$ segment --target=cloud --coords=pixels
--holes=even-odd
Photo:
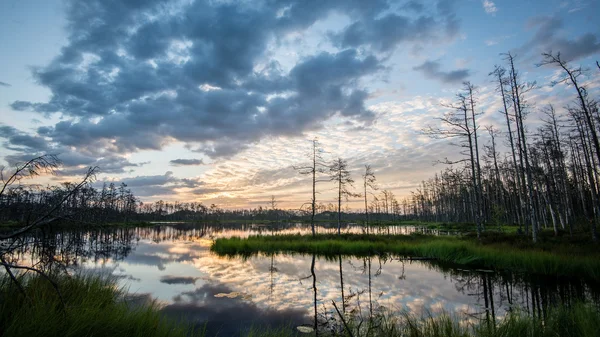
[[[422,3],[415,0],[410,0],[401,7],[403,9],[413,11],[417,13],[421,13],[425,8],[425,7]]]
[[[493,15],[497,12],[497,8],[494,2],[489,0],[483,0],[482,3],[484,9],[486,13]]]
[[[571,37],[566,37],[563,33],[563,20],[556,16],[541,16],[530,19],[527,24],[528,29],[536,29],[534,36],[527,42],[517,49],[517,53],[525,54],[530,53],[539,59],[539,55],[543,52],[553,51],[556,52],[561,52],[561,56],[566,60],[570,61],[582,58],[600,52],[600,39],[596,33],[587,32],[577,36]]]
[[[203,165],[204,163],[202,159],[176,159],[174,160],[170,160],[170,162],[169,163],[174,166],[192,166]]]
[[[226,191],[228,192],[235,191],[239,191],[239,189],[235,190],[225,190],[218,188],[199,188],[191,191],[192,194],[199,195],[203,195],[220,192]]]
[[[136,196],[141,197],[167,196],[176,195],[179,189],[193,189],[205,185],[205,183],[197,179],[181,178],[175,177],[172,171],[168,171],[161,175],[146,175],[117,179],[106,179],[96,184],[100,185],[102,183],[126,184],[128,188],[130,188]]]
[[[440,66],[439,62],[435,61],[427,61],[422,64],[413,68],[413,70],[422,72],[427,78],[438,80],[444,83],[459,83],[465,80],[470,74],[470,69],[462,69],[451,71],[444,71],[440,70]]]
[[[457,36],[459,23],[454,12],[454,0],[441,0],[436,3],[435,9],[428,10],[428,14],[415,17],[402,15],[391,12],[379,17],[370,17],[354,22],[346,27],[340,32],[331,34],[331,38],[334,43],[342,48],[368,46],[379,52],[387,52],[396,48],[399,44],[407,42],[424,43],[439,42],[449,37],[453,38]],[[401,9],[408,9],[415,12],[423,12],[425,8],[423,4],[412,1],[404,5]],[[430,12],[436,12],[432,16]]]
[[[311,51],[286,70],[267,53],[292,32],[303,32],[334,11],[348,13],[357,21],[366,22],[377,31],[383,29],[403,31],[404,36],[398,39],[389,34],[374,49],[383,49],[402,40],[414,40],[427,35],[432,18],[426,17],[408,23],[406,18],[391,15],[383,20],[376,19],[388,6],[385,1],[372,2],[367,6],[361,1],[338,1],[308,5],[303,1],[287,0],[265,3],[259,6],[239,3],[197,1],[177,3],[156,0],[143,2],[111,4],[96,0],[84,3],[69,2],[67,7],[68,41],[58,56],[46,66],[34,68],[32,75],[38,83],[52,91],[48,102],[13,101],[10,106],[16,111],[30,110],[44,114],[60,113],[64,120],[37,131],[52,142],[65,147],[102,148],[114,155],[121,155],[144,150],[160,150],[169,143],[180,141],[213,158],[232,156],[267,136],[297,136],[307,131],[319,129],[325,121],[338,113],[364,124],[372,122],[375,115],[364,106],[369,93],[361,86],[361,80],[382,70],[381,61],[368,50],[359,52],[352,47],[330,52]]]
[[[21,131],[11,126],[0,125],[0,137],[5,138],[6,142],[4,143],[4,147],[11,150],[17,151],[25,149],[34,149],[37,151],[44,151],[48,149],[48,145],[46,140],[42,137],[36,136],[32,136]]]
[[[57,155],[62,164],[60,168],[56,173],[60,176],[77,176],[85,174],[89,167],[97,166],[100,173],[125,173],[127,168],[136,167],[140,167],[147,163],[133,163],[123,156],[105,153],[102,149],[95,149],[91,148],[92,151],[82,150],[75,147],[68,147],[51,143],[44,133],[44,127],[39,128],[38,135],[31,135],[26,133],[11,126],[0,125],[0,137],[5,139],[3,146],[7,149],[15,151],[15,153],[5,156],[5,160],[10,164],[28,161],[33,157],[48,154],[52,154]]]
[[[130,187],[151,186],[160,185],[164,185],[170,183],[176,182],[177,180],[173,175],[172,171],[167,171],[164,175],[144,176],[138,176],[131,178],[124,178],[121,182],[126,183]]]
[[[165,275],[160,278],[160,282],[172,285],[170,284],[195,284],[198,278],[196,277],[179,276]]]
[[[0,81],[0,86],[9,87],[11,87],[11,84],[4,82]]]

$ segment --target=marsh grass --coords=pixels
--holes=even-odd
[[[322,234],[315,237],[298,235],[251,236],[245,239],[233,238],[215,240],[211,248],[217,254],[226,256],[249,255],[260,253],[287,253],[316,254],[322,256],[346,255],[353,256],[367,256],[391,254],[395,255],[428,258],[475,268],[512,271],[551,276],[576,277],[600,282],[600,257],[596,246],[574,246],[568,243],[562,244],[557,243],[537,246],[513,240],[514,235],[499,236],[495,238],[485,238],[480,242],[470,237],[439,237],[420,235],[364,235],[344,234],[339,236],[332,234]]]
[[[419,315],[407,312],[394,313],[383,312],[365,320],[357,317],[346,317],[348,324],[341,335],[360,337],[364,336],[377,337],[381,336],[392,337],[512,337],[520,336],[537,337],[591,337],[599,335],[600,313],[596,307],[588,304],[576,303],[570,307],[560,306],[549,309],[545,317],[532,317],[521,311],[515,311],[507,313],[506,317],[494,323],[484,320],[477,321],[467,320],[458,316],[445,313],[435,316],[430,313]]]
[[[107,278],[89,276],[69,277],[65,276],[57,277],[56,281],[67,306],[63,307],[57,292],[47,280],[34,276],[20,278],[27,297],[23,296],[9,279],[5,277],[0,280],[0,335],[7,336],[131,336],[147,337],[170,336],[175,337],[197,335],[185,324],[179,324],[162,316],[155,304],[131,305],[125,301],[124,292],[116,287],[113,281]]]
[[[242,334],[243,336],[248,337],[283,337],[306,336],[311,336],[311,334],[304,334],[299,332],[291,325],[287,325],[280,327],[268,327],[268,328],[257,326],[252,326],[249,331]]]

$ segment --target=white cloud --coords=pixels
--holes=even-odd
[[[497,8],[494,2],[489,0],[483,0],[482,5],[483,3],[483,7],[486,13],[494,15],[497,11]]]

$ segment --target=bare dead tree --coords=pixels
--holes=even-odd
[[[529,219],[532,229],[532,238],[534,243],[537,242],[538,230],[538,225],[536,215],[536,209],[534,203],[534,185],[531,166],[529,160],[529,153],[527,147],[527,142],[524,123],[526,112],[526,104],[524,94],[535,87],[535,83],[525,83],[520,80],[519,73],[514,65],[515,56],[507,52],[505,59],[509,65],[509,82],[511,90],[511,94],[517,127],[518,145],[522,167],[525,166],[525,174],[527,178],[522,177],[522,180],[526,182],[528,198],[527,203]],[[527,222],[526,224],[526,232],[527,230]]]
[[[505,115],[508,132],[507,132],[511,150],[512,160],[512,165],[517,178],[515,188],[518,192],[518,202],[517,207],[519,212],[517,214],[519,225],[521,224],[520,219],[524,219],[522,203],[523,205],[523,184],[517,163],[516,154],[510,115],[508,109],[508,99],[505,88],[509,81],[505,76],[506,71],[503,67],[496,66],[494,71],[489,75],[494,75],[497,79],[498,83],[497,90],[501,93],[501,97],[503,102],[503,109],[502,113]]]
[[[478,130],[477,119],[476,117],[481,114],[475,112],[475,107],[476,103],[475,94],[476,88],[468,81],[463,83],[463,91],[466,93],[468,101],[471,114],[471,118],[473,137],[473,141],[475,152],[475,164],[477,176],[477,185],[478,187],[476,191],[479,202],[482,203],[483,201],[482,185],[481,176],[481,169],[479,151],[477,131]],[[480,217],[482,217],[482,207],[479,207]],[[483,221],[482,224],[483,227]]]
[[[365,173],[362,175],[363,179],[364,196],[365,212],[365,219],[366,233],[369,234],[369,223],[368,200],[368,189],[377,190],[376,182],[376,178],[372,169],[370,165],[365,165]]]
[[[493,167],[492,169],[493,175],[493,187],[496,192],[494,197],[495,201],[494,206],[497,207],[503,203],[503,195],[502,191],[501,184],[500,172],[498,164],[498,153],[496,143],[496,138],[500,132],[492,126],[486,126],[485,129],[487,130],[490,137],[490,144],[484,147],[487,156],[491,159]],[[500,227],[499,221],[498,226]]]
[[[311,211],[311,229],[313,237],[316,236],[315,225],[315,215],[317,206],[316,203],[316,193],[317,195],[316,186],[317,182],[325,181],[327,180],[318,180],[318,175],[325,173],[325,170],[327,166],[324,161],[322,155],[323,150],[321,148],[317,138],[312,139],[312,144],[310,152],[310,157],[311,161],[309,165],[304,166],[294,167],[300,174],[305,175],[312,175],[312,188]]]
[[[443,127],[434,127],[430,126],[422,131],[422,133],[435,139],[459,139],[458,146],[466,149],[466,152],[460,152],[468,157],[455,161],[451,161],[446,158],[444,164],[452,164],[465,162],[469,163],[471,168],[472,196],[473,203],[472,212],[477,228],[477,236],[480,237],[482,230],[479,191],[477,163],[474,138],[475,136],[473,125],[476,125],[470,120],[474,117],[470,105],[470,96],[472,92],[467,89],[466,93],[460,93],[456,95],[457,99],[456,103],[443,106],[451,108],[444,116],[437,119],[443,123]]]
[[[351,192],[349,188],[354,186],[354,180],[352,179],[348,170],[348,166],[347,161],[341,158],[337,158],[331,165],[329,170],[330,172],[330,181],[332,181],[337,185],[338,195],[338,206],[337,210],[338,216],[337,223],[338,221],[338,235],[342,234],[341,233],[341,206],[342,198],[348,199],[351,196],[355,196],[356,194]]]
[[[270,206],[272,210],[275,210],[277,206],[278,202],[277,203],[276,199],[274,195],[272,195],[270,200],[269,203]]]

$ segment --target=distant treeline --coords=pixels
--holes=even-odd
[[[52,213],[60,220],[76,222],[82,225],[122,222],[143,221],[232,221],[240,220],[253,221],[300,221],[310,219],[310,211],[286,210],[268,206],[249,209],[227,210],[214,204],[206,205],[200,202],[167,202],[162,200],[150,203],[140,201],[125,184],[105,183],[101,189],[88,185],[73,191],[73,183],[64,183],[57,186],[45,187],[20,185],[6,190],[0,198],[0,222],[14,222],[25,224],[53,208],[69,193],[72,194]],[[332,204],[318,204],[315,220],[335,222],[337,218],[337,206]],[[372,205],[374,220],[397,220],[400,215],[387,208],[383,201]],[[365,216],[361,213],[353,213],[349,211],[343,214],[343,221],[361,221]],[[393,196],[386,191],[386,195]]]

